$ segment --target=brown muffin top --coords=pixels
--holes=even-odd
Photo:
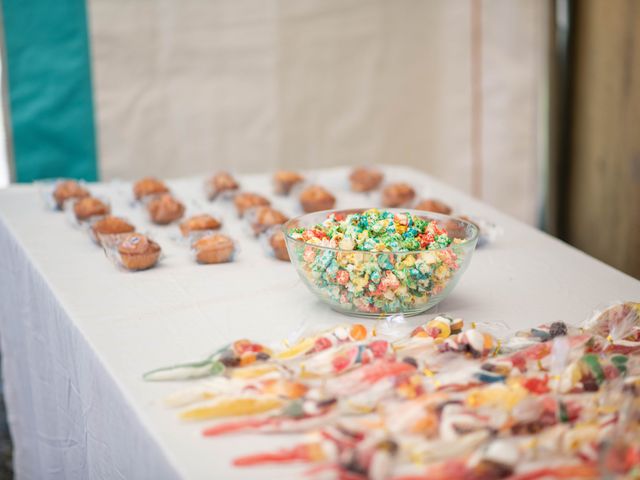
[[[439,200],[435,199],[428,199],[424,200],[415,205],[414,209],[444,214],[450,214],[452,210],[450,206],[443,202]]]
[[[254,222],[259,225],[268,226],[277,225],[285,223],[288,219],[288,217],[278,210],[268,206],[261,206],[256,209],[254,218]]]
[[[110,207],[100,200],[94,197],[85,197],[76,201],[73,208],[77,219],[81,220],[85,220],[92,216],[105,215],[110,212]]]
[[[129,233],[134,231],[135,227],[122,218],[114,216],[107,216],[93,223],[91,229],[97,234],[116,234]]]
[[[300,195],[300,201],[305,202],[312,202],[330,200],[335,200],[335,197],[327,190],[323,187],[316,185],[312,185],[303,190]]]
[[[152,219],[156,223],[164,224],[165,223],[169,223],[182,217],[184,213],[185,209],[184,205],[170,194],[163,194],[155,198],[148,203],[147,208]]]
[[[118,245],[118,251],[122,254],[134,255],[159,252],[161,249],[158,244],[144,235],[137,233],[132,233],[122,240]]]
[[[216,173],[210,180],[210,183],[214,190],[218,192],[231,190],[235,190],[239,188],[239,184],[230,173],[224,171]]]
[[[372,190],[378,187],[382,181],[384,177],[383,173],[379,170],[366,167],[358,167],[352,171],[349,177],[352,190],[358,192],[364,192]]]
[[[415,190],[409,184],[402,182],[391,184],[384,188],[382,193],[384,206],[389,207],[394,207],[403,206],[412,201],[415,197]]]
[[[208,214],[202,214],[191,217],[180,224],[180,228],[183,233],[187,233],[192,231],[213,230],[219,229],[222,225],[220,221],[212,216]]]
[[[53,193],[53,196],[59,208],[65,201],[72,198],[84,198],[90,196],[89,191],[74,180],[66,180],[57,183]]]
[[[221,234],[210,234],[212,235],[207,235],[195,241],[192,246],[194,249],[200,252],[205,250],[209,251],[214,250],[214,251],[223,250],[234,249],[234,244],[232,239],[225,235]]]
[[[133,189],[136,199],[140,199],[147,196],[152,195],[160,194],[169,192],[169,189],[164,182],[154,177],[146,177],[134,183]]]
[[[292,190],[293,186],[303,181],[304,177],[298,173],[291,171],[281,170],[276,172],[273,176],[273,181],[275,188],[276,193],[283,194],[287,194]]]
[[[269,237],[269,243],[273,251],[275,257],[280,260],[285,261],[290,261],[290,259],[286,245],[286,242],[284,232],[281,230],[277,230]]]
[[[266,198],[258,194],[247,192],[243,192],[236,195],[234,199],[234,203],[239,215],[241,216],[250,208],[261,206],[270,206],[270,201]]]

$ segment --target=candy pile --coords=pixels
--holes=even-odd
[[[475,242],[466,242],[450,238],[445,229],[434,221],[428,221],[409,213],[397,213],[373,209],[348,215],[340,214],[331,214],[320,224],[307,228],[293,228],[288,233],[289,237],[300,241],[289,244],[294,253],[293,258],[303,278],[312,289],[339,309],[369,314],[407,312],[418,312],[433,305],[458,271],[463,259],[475,246]]]
[[[462,320],[439,316],[399,337],[394,329],[377,327],[369,330],[362,324],[343,325],[305,338],[278,350],[243,339],[225,347],[201,362],[148,372],[146,380],[178,380],[213,376],[167,398],[168,405],[181,409],[182,419],[208,421],[202,434],[214,436],[254,432],[274,433],[305,432],[302,443],[286,449],[235,458],[234,464],[239,467],[292,462],[309,464],[308,475],[345,479],[451,479],[636,478],[640,475],[640,302],[611,305],[577,329],[559,321],[526,331],[501,341],[475,327],[465,328]]]

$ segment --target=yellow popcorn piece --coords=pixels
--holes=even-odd
[[[435,254],[432,252],[427,252],[423,254],[422,255],[422,259],[429,265],[433,264],[437,262],[437,258]]]
[[[435,272],[435,276],[438,280],[442,280],[448,276],[449,274],[449,270],[443,265],[441,265],[441,266],[437,268]]]
[[[368,281],[368,276],[364,277],[357,277],[353,279],[353,283],[356,287],[361,289],[365,287],[367,285]]]
[[[339,241],[339,248],[343,250],[353,250],[354,246],[354,241],[348,238],[341,238]]]

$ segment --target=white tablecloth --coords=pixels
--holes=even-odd
[[[231,467],[230,460],[235,456],[291,444],[291,438],[242,435],[206,440],[200,436],[201,424],[183,424],[160,400],[177,385],[143,383],[141,373],[159,366],[201,358],[229,340],[245,337],[267,342],[283,338],[303,324],[352,321],[321,304],[301,284],[291,264],[270,259],[237,218],[230,203],[205,201],[201,178],[169,181],[170,186],[187,204],[189,215],[205,210],[223,216],[225,231],[236,238],[241,248],[234,264],[199,266],[190,259],[187,247],[176,242],[178,227],[154,227],[147,221],[144,211],[130,206],[129,184],[97,184],[90,189],[111,199],[115,214],[125,216],[158,239],[166,253],[159,268],[133,274],[117,270],[84,232],[73,227],[63,213],[47,211],[34,186],[17,186],[0,192],[0,332],[5,390],[10,425],[15,444],[15,469],[19,479],[164,478],[268,479],[300,477],[301,467],[241,470]],[[492,244],[477,251],[466,274],[450,297],[425,316],[444,311],[472,320],[504,322],[514,329],[554,320],[580,322],[598,305],[614,299],[640,299],[639,282],[546,235],[513,220],[411,169],[387,168],[387,178],[412,182],[422,197],[437,196],[451,203],[459,211],[480,216],[500,224],[505,233]],[[378,196],[349,193],[346,168],[312,172],[313,179],[330,187],[339,197],[337,208],[377,205]],[[271,185],[266,175],[240,177],[245,189],[271,195]],[[290,215],[300,213],[293,200],[274,197],[274,204]],[[424,315],[411,321],[424,322]]]

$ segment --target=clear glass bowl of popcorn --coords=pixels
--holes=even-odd
[[[430,309],[449,295],[470,263],[478,238],[478,228],[473,223],[450,216],[407,209],[354,209],[316,212],[293,219],[283,225],[289,255],[302,281],[316,296],[339,312],[356,316],[375,317],[399,313],[415,315]]]

